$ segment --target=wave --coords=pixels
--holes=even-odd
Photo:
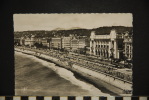
[[[88,91],[90,95],[99,96],[99,95],[110,96],[109,94],[101,92],[100,90],[91,84],[85,82],[77,79],[74,75],[74,73],[64,68],[59,67],[57,66],[53,63],[45,61],[41,59],[35,57],[31,55],[24,54],[20,52],[15,52],[15,54],[23,57],[24,56],[29,58],[35,61],[35,62],[39,62],[40,63],[44,66],[49,68],[56,72],[59,76],[69,81],[73,84],[78,86],[83,89]]]

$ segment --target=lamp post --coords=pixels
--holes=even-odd
[[[114,57],[113,55],[114,49],[112,48],[110,49],[111,53],[111,57],[110,55],[111,61],[111,65],[112,63],[112,61]]]

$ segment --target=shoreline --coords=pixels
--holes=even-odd
[[[100,90],[104,93],[108,92],[110,95],[119,96],[123,95],[126,96],[128,95],[129,96],[133,94],[122,94],[122,92],[119,92],[123,90],[119,89],[111,84],[103,81],[104,80],[102,80],[98,78],[93,76],[86,73],[84,73],[84,72],[74,68],[70,68],[69,66],[63,64],[63,63],[49,59],[42,57],[44,56],[35,55],[31,53],[32,54],[25,52],[20,51],[18,52],[22,52],[22,53],[35,56],[40,59],[45,60],[49,62],[51,62],[57,65],[58,66],[66,69],[69,70],[75,74],[73,75],[77,78],[78,77],[82,79],[88,83],[92,84],[93,85],[99,89],[102,89]],[[111,90],[113,91],[110,91]]]
[[[109,95],[114,95],[119,96],[119,95],[109,90],[105,87],[104,87],[102,82],[101,82],[98,84],[102,83],[102,85],[98,85],[93,82],[89,79],[87,78],[89,77],[84,77],[85,75],[86,74],[82,75],[79,73],[75,71],[71,70],[67,68],[64,68],[72,72],[77,79],[88,83],[91,84],[100,90],[102,91],[100,92],[111,94]],[[43,58],[41,58],[37,57],[40,59],[53,63],[57,66],[63,68],[65,67],[62,67],[62,66],[51,61]],[[82,72],[82,74],[83,74],[83,73]],[[93,77],[92,76],[92,78],[93,78]],[[102,81],[102,80],[101,79],[101,81]]]
[[[90,81],[83,77],[79,74],[73,71],[67,69],[63,67],[58,65],[58,64],[53,63],[52,61],[48,61],[40,58],[36,58],[35,61],[37,59],[48,62],[49,63],[53,64],[57,67],[65,69],[71,72],[72,74],[73,72],[73,76],[78,80],[86,83],[87,84],[93,85],[92,86],[100,91],[102,91],[100,92],[106,95],[111,96],[112,94],[115,95],[114,93],[108,92],[110,91],[106,89],[106,91],[105,88],[99,88],[99,87],[95,86],[95,84],[94,84]],[[16,56],[17,54],[21,54],[22,56],[22,53],[25,58],[25,56],[34,57],[33,55],[23,54],[25,53],[15,51]],[[99,95],[95,95],[93,96],[97,96]],[[45,67],[48,68],[50,67]],[[105,91],[102,90],[104,89]],[[101,87],[103,86],[99,86]],[[90,96],[92,96],[91,94]],[[34,58],[33,59],[34,61]],[[52,69],[51,68],[51,70],[52,70]],[[54,71],[54,70],[53,69],[53,71]],[[61,76],[60,75],[60,77],[61,77]],[[98,92],[97,91],[97,93],[98,93]],[[79,95],[78,94],[78,96],[79,96]],[[85,96],[85,95],[84,94],[84,96]]]

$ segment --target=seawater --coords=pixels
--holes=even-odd
[[[52,96],[94,96],[109,96],[109,94],[101,92],[98,88],[94,87],[93,85],[83,81],[76,78],[72,72],[64,68],[57,66],[53,63],[42,60],[33,56],[24,54],[20,52],[15,52],[15,95],[29,95]]]

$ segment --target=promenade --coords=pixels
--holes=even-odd
[[[99,58],[88,56],[83,55],[79,54],[74,54],[70,53],[62,52],[58,50],[41,49],[40,47],[40,49],[30,48],[23,47],[19,47],[17,48],[24,49],[36,52],[37,53],[49,55],[56,58],[60,59],[62,61],[67,61],[70,65],[72,64],[81,65],[79,66],[84,67],[91,70],[102,73],[124,81],[124,82],[126,81],[130,83],[132,83],[132,70],[127,68],[115,68],[114,65],[107,61],[103,61],[99,60]]]

